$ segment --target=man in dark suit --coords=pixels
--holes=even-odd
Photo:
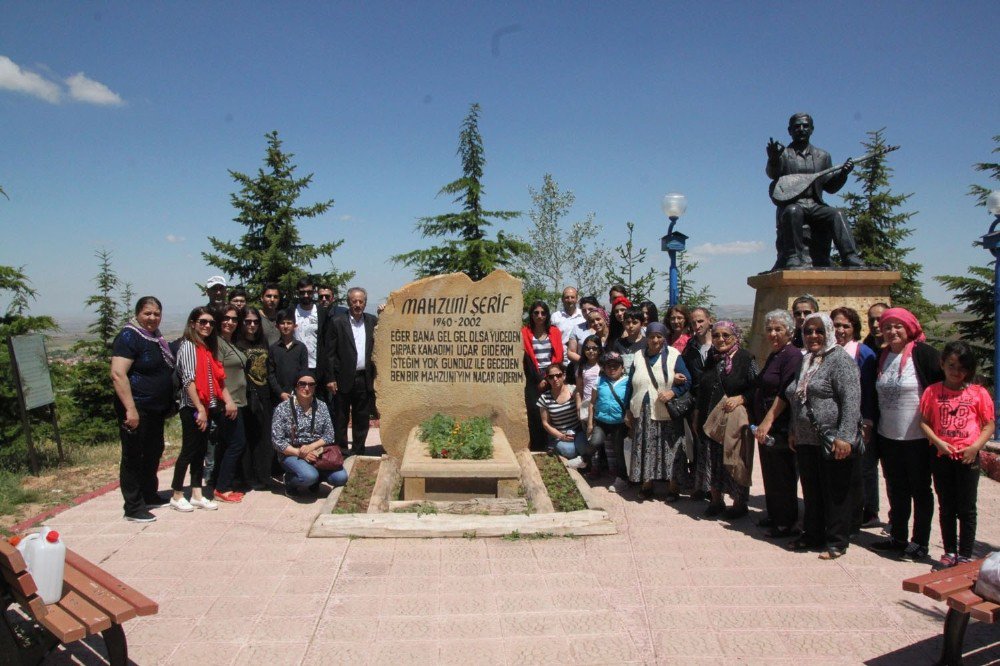
[[[327,369],[325,360],[327,356],[326,349],[326,327],[335,316],[348,313],[348,309],[342,305],[335,304],[334,290],[328,285],[320,283],[317,287],[317,312],[318,320],[317,343],[317,373],[318,391],[315,395],[327,403],[330,409],[331,418],[336,422],[336,415],[333,395],[326,390],[326,384],[333,378],[327,378]]]
[[[324,327],[324,347],[326,362],[325,376],[327,389],[334,398],[336,407],[335,430],[336,443],[343,448],[347,448],[347,425],[350,420],[352,427],[352,441],[351,454],[364,454],[374,396],[375,367],[372,362],[376,317],[364,311],[367,304],[367,292],[361,287],[352,287],[348,292],[348,313],[331,316]]]

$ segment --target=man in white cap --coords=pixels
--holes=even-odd
[[[209,299],[207,307],[211,309],[219,308],[227,303],[227,282],[223,276],[216,275],[209,278],[206,282],[206,293]]]

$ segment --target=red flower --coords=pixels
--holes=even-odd
[[[446,449],[442,449],[441,452],[441,457],[445,457],[444,458],[448,457],[448,450]]]

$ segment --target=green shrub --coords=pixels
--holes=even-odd
[[[491,420],[486,417],[475,417],[459,423],[452,417],[437,413],[422,423],[418,434],[420,439],[428,444],[431,458],[466,459],[480,460],[492,458],[493,454],[492,436],[493,432]]]

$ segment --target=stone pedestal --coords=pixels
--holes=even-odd
[[[455,460],[431,457],[426,443],[418,438],[418,428],[413,428],[409,434],[399,471],[403,481],[403,500],[462,500],[474,498],[517,498],[521,468],[502,429],[493,427],[493,458],[482,460]]]
[[[821,312],[828,312],[837,307],[851,307],[858,311],[865,326],[867,309],[876,302],[890,302],[889,287],[900,279],[900,273],[896,271],[864,270],[781,270],[749,277],[747,283],[756,290],[753,318],[751,329],[748,335],[748,347],[762,367],[771,349],[764,334],[764,315],[773,309],[791,309],[793,300],[807,293],[817,300]]]

